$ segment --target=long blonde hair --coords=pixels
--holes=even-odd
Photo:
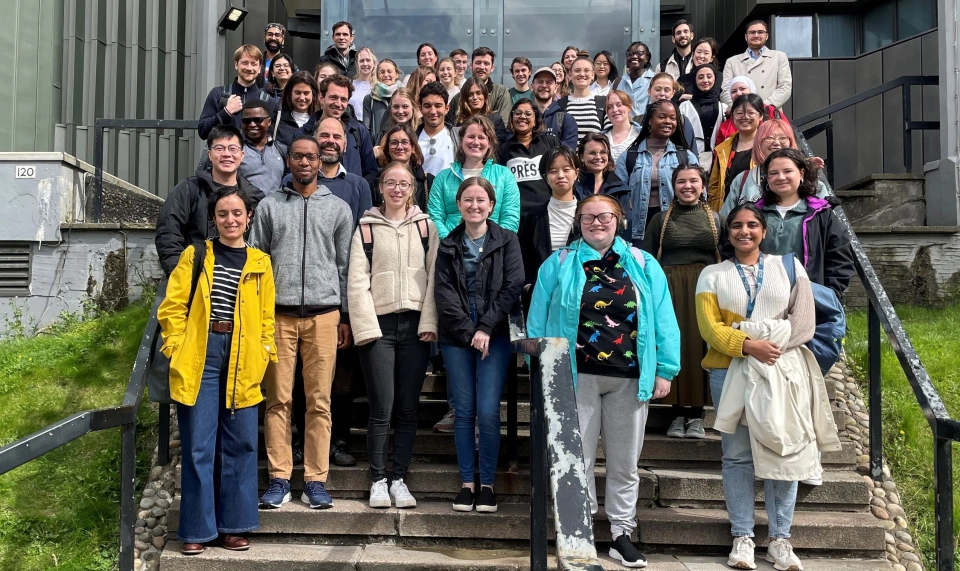
[[[370,47],[363,47],[358,50],[357,59],[359,59],[360,55],[365,52],[368,52],[373,60],[373,69],[368,77],[361,77],[361,73],[358,65],[357,74],[352,78],[356,81],[368,81],[371,85],[377,83],[377,69],[379,62],[375,53]]]
[[[398,169],[404,171],[409,178],[411,185],[410,193],[408,196],[405,208],[407,211],[415,202],[414,197],[416,193],[416,179],[408,164],[397,161],[393,161],[383,168],[379,174],[377,180],[378,187],[381,185],[387,173]],[[385,198],[378,207],[382,215],[385,214]],[[383,191],[379,188],[377,190],[383,195]]]

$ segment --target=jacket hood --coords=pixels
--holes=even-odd
[[[634,121],[630,121],[630,123],[638,132],[638,134],[641,130],[641,126],[638,122]],[[611,133],[612,131],[612,126],[609,127],[601,131],[601,134],[607,135]]]
[[[392,224],[380,210],[378,207],[373,207],[365,211],[360,221],[361,224]],[[422,212],[418,206],[415,204],[408,208],[404,219],[402,225],[416,222],[422,219],[429,219],[428,215]]]
[[[293,187],[284,186],[279,189],[279,193],[283,194],[285,199],[288,200],[294,197],[299,197],[300,195]],[[317,196],[330,195],[331,191],[326,186],[319,184],[317,189],[311,196]]]

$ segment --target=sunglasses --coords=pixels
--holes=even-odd
[[[246,125],[253,124],[261,125],[263,121],[268,120],[268,117],[242,117],[241,122]]]

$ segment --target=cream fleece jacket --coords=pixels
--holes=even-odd
[[[418,334],[437,333],[437,314],[434,296],[434,266],[440,238],[435,225],[416,205],[408,209],[407,218],[396,225],[387,220],[378,208],[370,208],[363,216],[353,238],[350,253],[347,294],[351,325],[355,344],[362,345],[383,337],[377,316],[402,311],[417,311],[421,313]],[[365,225],[369,227],[373,240],[373,262],[367,260],[360,231]],[[429,235],[427,253],[423,248],[417,224],[421,219],[426,221]]]

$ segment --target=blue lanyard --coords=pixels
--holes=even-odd
[[[759,266],[757,276],[756,292],[751,297],[751,290],[744,271],[738,260],[734,257],[734,262],[746,292],[748,299],[748,303],[745,318],[749,320],[752,314],[763,282],[764,266],[764,257],[761,252],[759,259]]]

